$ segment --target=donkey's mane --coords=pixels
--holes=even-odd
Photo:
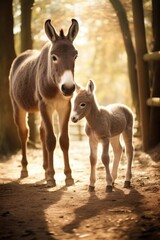
[[[60,31],[60,36],[63,40],[65,37],[64,32],[62,28]]]

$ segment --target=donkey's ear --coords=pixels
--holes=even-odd
[[[89,94],[93,93],[94,89],[95,89],[95,85],[93,81],[91,80],[90,79],[87,85],[87,90]]]
[[[79,25],[77,21],[78,20],[72,19],[72,23],[68,31],[68,32],[67,36],[70,41],[73,42],[75,38],[77,35],[79,29]]]
[[[51,20],[49,18],[47,21],[46,19],[45,26],[45,32],[47,36],[51,42],[54,42],[59,39],[59,37],[55,30],[51,24]]]

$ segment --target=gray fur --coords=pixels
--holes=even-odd
[[[118,166],[122,153],[122,147],[120,141],[120,135],[122,135],[125,143],[127,159],[127,167],[125,183],[125,187],[129,187],[132,174],[131,173],[131,168],[133,156],[133,145],[132,141],[133,135],[133,116],[132,112],[126,105],[118,104],[111,104],[106,107],[99,107],[96,101],[94,93],[94,82],[90,80],[87,86],[87,89],[85,90],[78,86],[77,87],[78,93],[74,101],[74,105],[73,110],[71,117],[72,121],[76,122],[85,117],[87,121],[86,126],[86,133],[89,137],[90,149],[90,160],[91,166],[90,185],[89,190],[93,192],[96,179],[96,173],[97,151],[99,141],[102,145],[102,161],[105,167],[106,171],[106,178],[107,184],[106,191],[112,191],[112,185],[117,177]],[[113,149],[114,155],[114,161],[112,170],[112,174],[110,174],[109,163],[109,143],[111,143]]]

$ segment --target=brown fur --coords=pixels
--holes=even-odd
[[[60,37],[56,32],[52,25],[50,20],[45,21],[45,31],[50,41],[43,47],[41,51],[29,50],[19,55],[13,62],[11,67],[9,79],[10,79],[10,95],[12,103],[14,120],[18,130],[22,147],[22,164],[21,177],[25,177],[28,176],[27,165],[28,164],[26,154],[26,144],[28,133],[28,128],[26,122],[26,116],[27,112],[31,112],[40,111],[42,119],[42,122],[40,130],[43,150],[43,165],[45,170],[45,174],[48,186],[55,186],[53,159],[53,154],[56,144],[56,139],[54,135],[52,123],[52,115],[54,111],[57,111],[59,117],[60,133],[60,145],[62,149],[64,157],[66,180],[67,185],[73,184],[73,181],[70,168],[68,154],[69,145],[68,130],[68,123],[71,107],[70,99],[71,99],[75,86],[73,77],[74,75],[74,63],[77,53],[72,43],[74,40],[78,32],[78,24],[76,20],[72,19],[72,23],[66,37],[61,29]]]
[[[126,175],[125,183],[125,187],[130,187],[131,171],[131,167],[133,155],[132,137],[133,135],[132,131],[133,129],[133,115],[130,109],[126,105],[118,104],[111,104],[106,107],[99,107],[96,101],[94,94],[94,84],[91,80],[88,84],[87,90],[82,89],[77,86],[78,92],[74,102],[74,106],[71,118],[73,122],[76,122],[84,117],[85,117],[87,121],[86,126],[86,133],[89,137],[90,149],[90,161],[91,165],[90,184],[89,190],[92,191],[94,190],[94,185],[96,181],[96,170],[97,154],[98,142],[102,143],[102,161],[105,167],[106,171],[106,178],[107,184],[106,191],[112,191],[112,185],[117,177],[118,166],[122,153],[122,147],[119,138],[122,133],[126,148],[126,154],[128,159]],[[114,154],[114,161],[112,171],[112,175],[110,174],[109,165],[109,145],[110,141],[112,146]]]

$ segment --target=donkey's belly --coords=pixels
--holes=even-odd
[[[35,84],[34,79],[27,78],[27,76],[23,73],[18,72],[20,73],[16,74],[15,73],[13,80],[12,78],[11,87],[11,94],[12,98],[16,104],[16,105],[25,110],[28,112],[37,111],[38,109],[38,103],[36,99],[35,88]],[[23,78],[22,76],[23,74]]]
[[[28,112],[31,112],[38,111],[38,103],[35,99],[34,95],[36,95],[31,91],[33,90],[29,90],[20,88],[16,90],[18,90],[19,91],[15,91],[14,94],[14,99],[18,106],[22,108]]]
[[[30,79],[20,78],[16,78],[12,86],[12,93],[14,101],[16,102],[18,106],[22,108],[28,112],[37,111],[38,109],[38,103],[36,99],[35,88],[35,86],[34,81],[31,85],[30,83],[29,85]]]

